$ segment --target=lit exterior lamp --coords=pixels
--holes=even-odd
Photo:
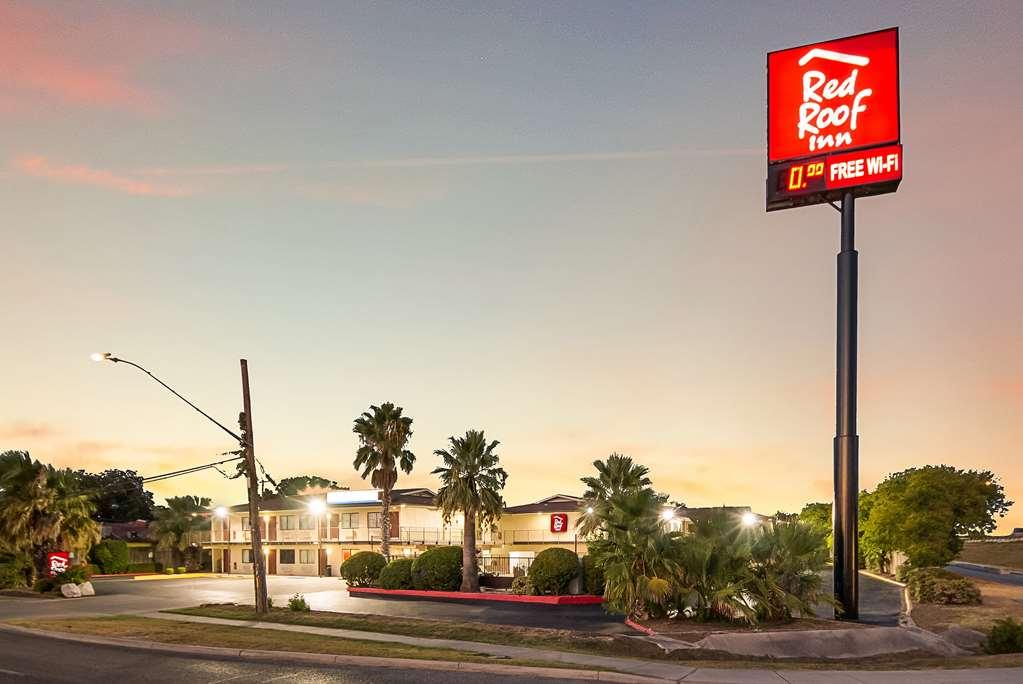
[[[228,509],[224,506],[219,506],[215,508],[214,513],[216,517],[223,519],[228,517]]]
[[[675,513],[674,509],[666,509],[661,513],[661,517],[665,522],[669,522],[675,519]]]
[[[756,515],[751,512],[744,512],[741,518],[742,523],[744,527],[751,527],[757,524],[758,519]]]

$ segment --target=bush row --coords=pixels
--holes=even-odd
[[[977,605],[981,603],[981,592],[973,581],[965,577],[940,568],[921,568],[908,571],[905,575],[910,596],[915,601],[921,603],[956,605]]]

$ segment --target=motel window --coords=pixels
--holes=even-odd
[[[316,562],[314,554],[314,550],[310,549],[301,549],[299,552],[299,562],[302,564],[312,564]]]
[[[299,530],[311,530],[315,529],[315,518],[311,515],[300,515],[299,518]]]
[[[380,529],[381,525],[380,526],[381,514],[372,512],[367,515],[368,528],[373,529]]]
[[[342,513],[340,517],[340,525],[342,529],[355,529],[359,528],[359,513]]]
[[[281,549],[279,552],[279,560],[280,564],[285,565],[291,565],[295,564],[295,549]]]
[[[242,563],[252,563],[252,553],[251,549],[242,549]]]
[[[281,516],[279,519],[279,528],[282,530],[291,530],[295,529],[295,516]]]
[[[247,531],[251,529],[249,521],[249,517],[245,516],[246,517],[242,517],[242,527],[243,531]]]

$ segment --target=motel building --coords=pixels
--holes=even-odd
[[[379,550],[381,539],[381,506],[379,489],[333,491],[318,494],[267,498],[261,502],[260,529],[268,574],[298,576],[339,576],[339,566],[356,551]],[[525,574],[533,558],[544,549],[555,547],[567,548],[582,557],[587,551],[587,539],[577,533],[577,521],[586,513],[584,500],[560,493],[532,503],[507,507],[493,529],[479,531],[477,539],[481,571],[503,579]],[[434,503],[435,493],[427,488],[393,489],[391,512],[391,557],[414,557],[433,546],[462,544],[463,527],[458,516],[447,525]],[[251,524],[246,503],[228,508],[219,508],[212,522],[210,541],[202,545],[210,551],[215,573],[251,574]],[[766,518],[750,513],[749,507],[693,508],[665,508],[665,525],[687,532],[694,521],[716,509],[735,514],[737,521],[753,515],[758,523]]]
[[[339,565],[359,550],[379,550],[381,539],[381,504],[378,490],[370,489],[262,499],[259,523],[268,575],[338,576]],[[577,534],[576,524],[585,507],[581,498],[567,495],[555,495],[533,503],[507,508],[493,529],[478,532],[477,543],[482,571],[505,578],[525,573],[538,551],[555,546],[566,548],[584,556],[587,542]],[[447,524],[434,504],[435,492],[425,488],[392,490],[390,556],[414,557],[435,545],[462,545],[463,528],[460,516]],[[247,504],[219,509],[213,520],[209,542],[203,545],[210,550],[214,572],[251,574],[251,525]]]

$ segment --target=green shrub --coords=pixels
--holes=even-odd
[[[378,583],[381,588],[395,590],[412,588],[412,571],[413,559],[409,558],[400,558],[393,560],[384,567],[379,574]]]
[[[898,566],[895,572],[895,577],[897,581],[907,583],[910,572],[914,569],[907,563],[903,563],[902,565]]]
[[[184,574],[187,572],[187,568],[184,566],[177,566],[175,570],[175,574]]]
[[[172,567],[168,567],[164,570],[164,574],[169,575],[171,575],[175,574],[175,569]]]
[[[454,591],[459,589],[461,583],[462,569],[462,546],[444,546],[429,549],[414,560],[411,569],[411,576],[413,588],[421,590]]]
[[[30,561],[27,557],[14,555],[5,555],[0,558],[0,589],[10,589],[23,587],[26,585],[31,573],[32,565]]]
[[[604,575],[603,568],[596,563],[594,557],[588,554],[582,558],[583,572],[586,594],[602,596],[604,592]]]
[[[513,579],[511,587],[511,593],[519,595],[535,595],[534,587],[528,577],[524,576],[518,576]]]
[[[120,540],[105,540],[94,546],[90,553],[91,560],[102,569],[104,574],[117,574],[126,572],[129,565],[130,554],[127,542]]]
[[[1018,622],[1012,618],[1006,618],[995,622],[984,645],[985,652],[991,654],[1018,653],[1023,651],[1023,623]]]
[[[59,589],[60,584],[57,581],[57,577],[45,576],[37,579],[33,585],[33,590],[38,593],[49,593]]]
[[[386,563],[385,557],[380,553],[369,551],[362,551],[353,555],[340,565],[340,575],[351,587],[368,587],[374,585]]]
[[[101,567],[95,564],[90,563],[87,566],[90,576],[95,575],[104,574],[104,573]]]
[[[142,563],[130,564],[127,571],[130,573],[152,573],[158,571],[157,564],[152,562],[148,563]]]
[[[908,590],[912,599],[919,603],[943,604],[948,605],[977,605],[981,603],[981,592],[972,580],[940,568],[923,568],[910,571],[907,575]]]
[[[535,591],[539,595],[549,594],[560,595],[566,591],[570,582],[579,574],[580,564],[578,556],[572,551],[563,548],[553,547],[544,550],[537,554],[530,566],[528,572],[528,577]]]
[[[303,595],[298,592],[289,599],[288,606],[292,612],[308,612],[310,609]]]

